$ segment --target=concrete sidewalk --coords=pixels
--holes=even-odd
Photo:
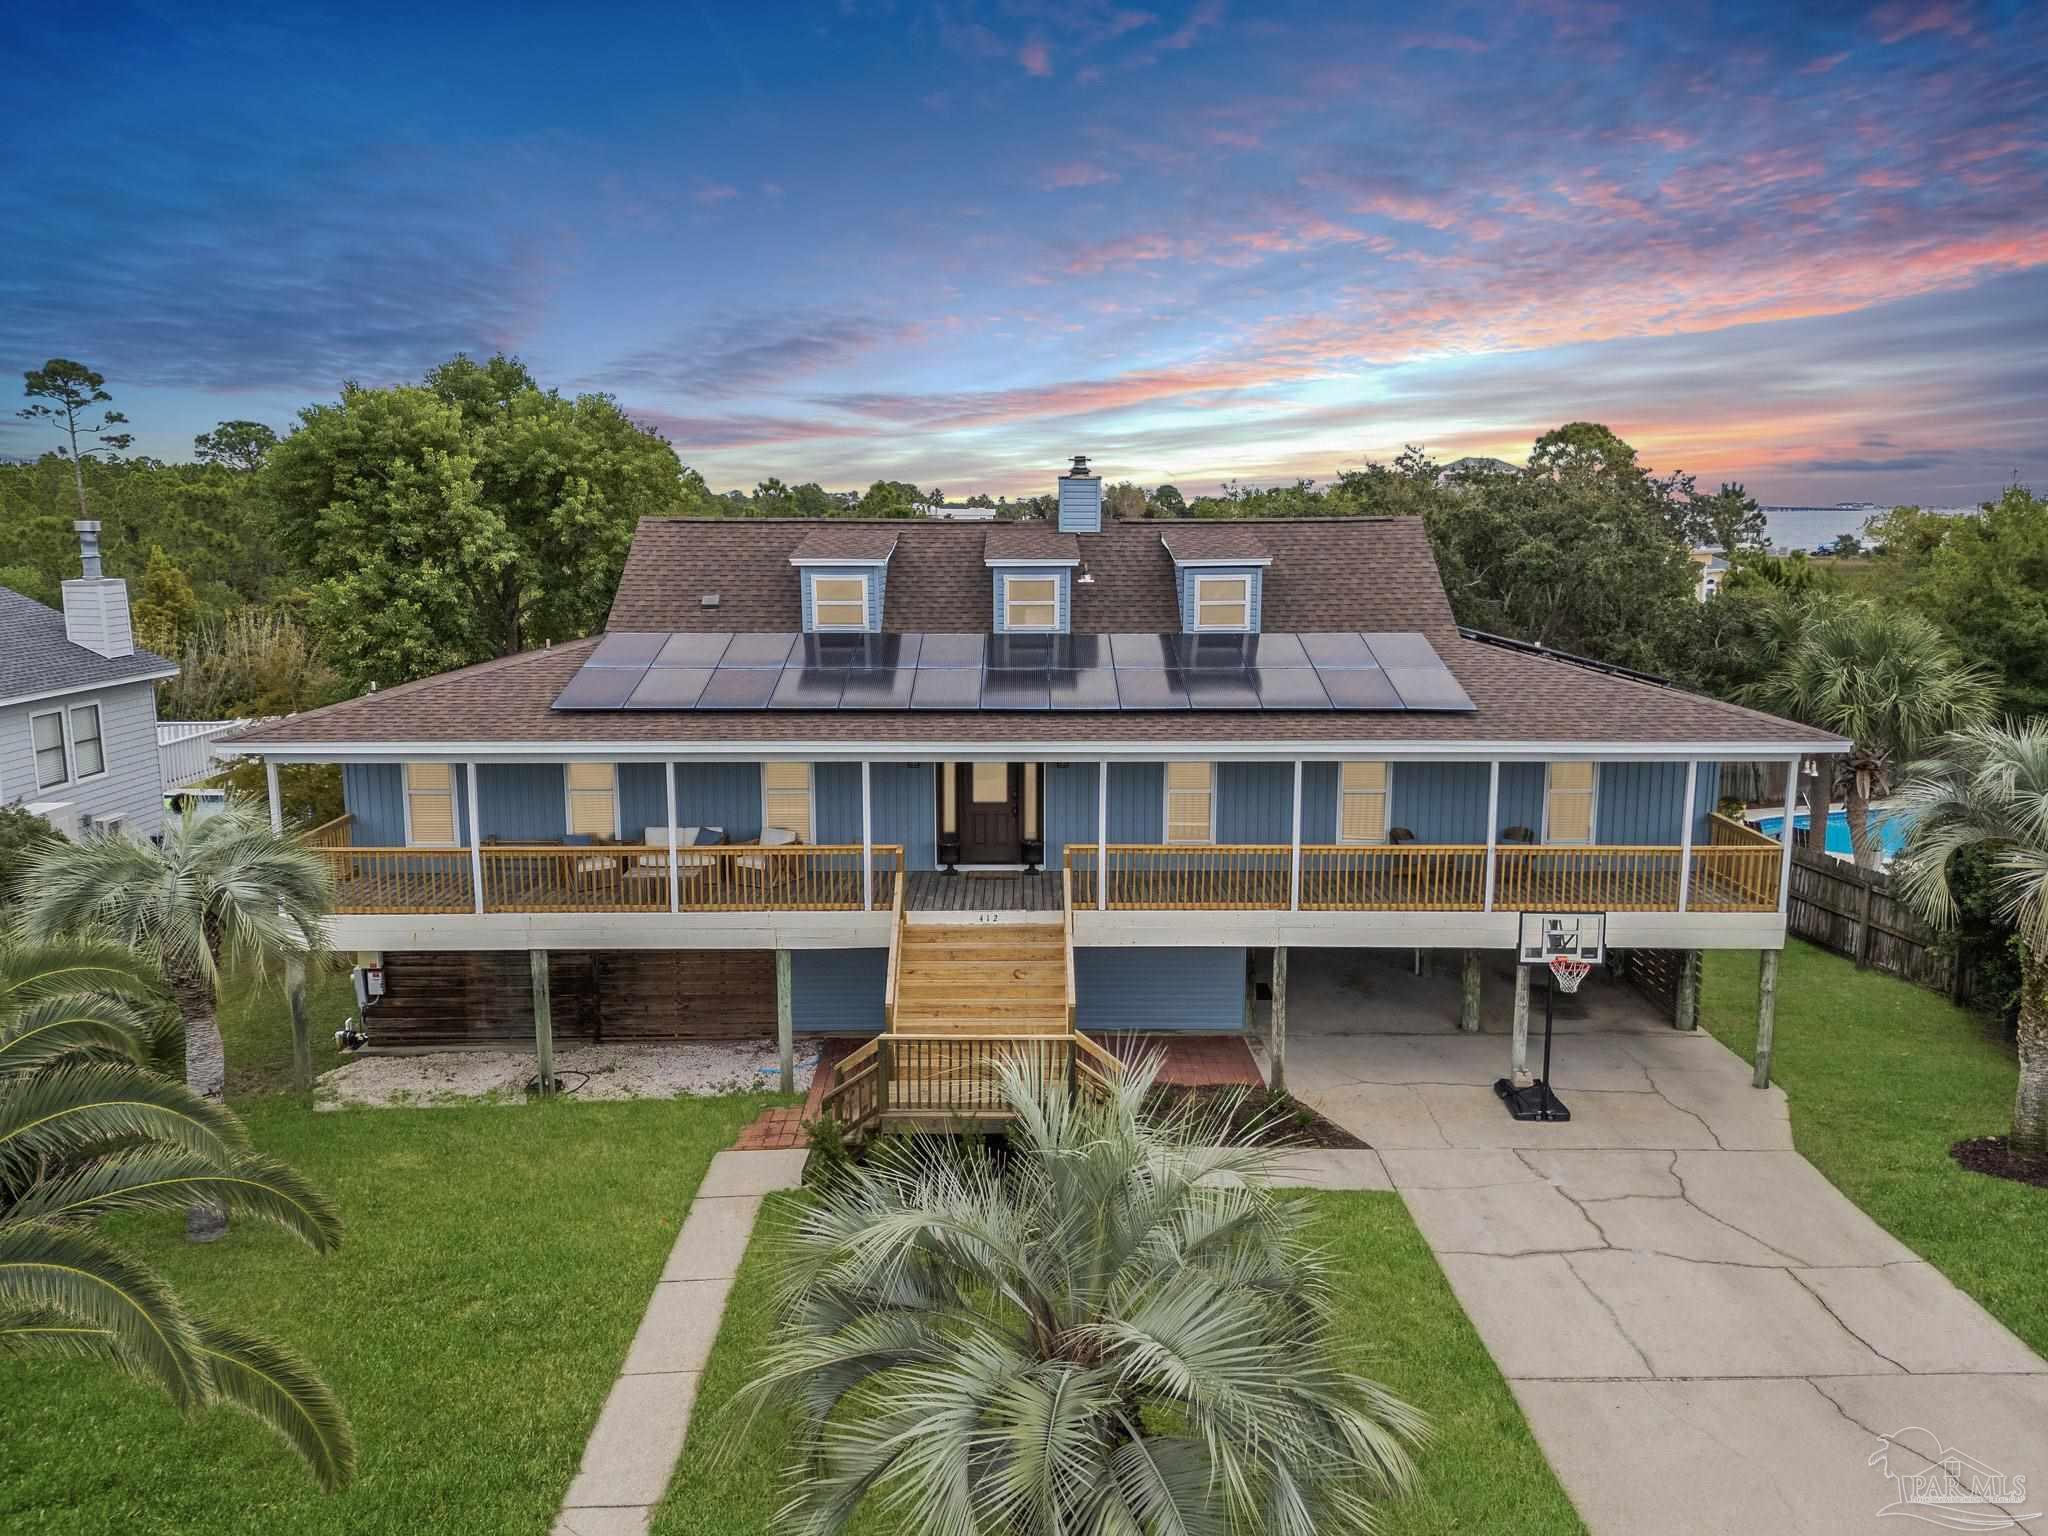
[[[728,1292],[737,1273],[765,1195],[799,1187],[806,1151],[726,1151],[717,1153],[697,1191],[614,1387],[606,1400],[552,1530],[552,1536],[644,1536],[684,1444],[697,1385],[718,1332]]]
[[[1876,1225],[1793,1150],[1784,1093],[1749,1086],[1749,1067],[1706,1034],[1609,1029],[1559,1036],[1553,1078],[1574,1119],[1554,1126],[1511,1121],[1489,1085],[1507,1066],[1502,1037],[1448,1034],[1432,1019],[1425,1033],[1298,1034],[1289,1045],[1289,1082],[1295,1094],[1373,1145],[1522,1406],[1542,1447],[1594,1536],[1900,1531],[1901,1521],[1879,1514],[1942,1458],[2048,1485],[2048,1366],[1951,1283]],[[2042,1510],[2038,1498],[1899,1511],[1994,1520]]]

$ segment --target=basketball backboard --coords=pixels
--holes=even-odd
[[[1524,912],[1520,916],[1520,938],[1518,958],[1522,964],[1543,965],[1558,955],[1574,957],[1596,964],[1604,960],[1604,913],[1584,913]]]

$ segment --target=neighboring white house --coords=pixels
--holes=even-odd
[[[155,836],[162,826],[163,798],[156,728],[155,683],[178,674],[176,664],[134,645],[126,583],[101,574],[97,522],[79,522],[83,575],[63,583],[63,613],[0,586],[0,804],[23,804],[71,836],[92,829],[117,829],[139,838]]]
[[[1696,600],[1703,604],[1719,592],[1727,577],[1730,568],[1727,559],[1719,553],[1706,549],[1694,549],[1690,557],[1694,567]]]

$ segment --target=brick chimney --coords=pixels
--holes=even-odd
[[[100,522],[80,520],[72,524],[80,539],[82,577],[62,582],[63,608],[67,639],[106,658],[127,657],[135,652],[126,582],[103,576],[99,545]]]
[[[1079,454],[1073,458],[1071,470],[1058,479],[1058,529],[1067,533],[1100,533],[1102,521],[1102,499],[1101,476],[1089,473],[1087,456]]]

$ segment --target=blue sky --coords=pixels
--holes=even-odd
[[[2048,487],[2048,32],[2040,8],[1990,0],[1819,6],[1584,3],[1383,6],[1060,0],[934,5],[194,7],[178,4],[10,12],[0,25],[14,107],[0,131],[0,371],[73,355],[106,373],[146,452],[177,458],[217,419],[250,416],[280,427],[345,381],[407,381],[455,351],[515,350],[551,386],[611,391],[720,488],[772,475],[848,487],[885,475],[957,491],[1039,491],[1071,452],[1142,483],[1321,477],[1420,440],[1439,456],[1520,455],[1540,430],[1582,416],[1613,424],[1657,467],[1745,481],[1768,500],[1968,502],[2020,478]],[[0,452],[43,446],[9,416]]]

